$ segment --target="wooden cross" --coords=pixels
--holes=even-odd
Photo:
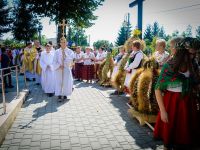
[[[142,26],[143,12],[143,1],[146,1],[144,0],[137,0],[133,1],[133,2],[129,4],[130,9],[131,8],[137,5],[138,5],[138,25],[137,25],[139,30],[141,31],[141,39],[142,37]]]
[[[60,25],[62,29],[62,36],[63,38],[65,34],[64,30],[65,32],[65,27],[69,25],[65,23],[65,18],[64,20],[63,18],[62,23],[59,23],[59,27]]]

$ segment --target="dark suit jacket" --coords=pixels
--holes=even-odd
[[[8,55],[4,53],[2,54],[1,55],[1,68],[5,68],[9,67],[10,63],[10,60]]]

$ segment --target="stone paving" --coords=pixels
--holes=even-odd
[[[116,150],[129,149],[133,150],[142,149],[148,150],[153,149],[160,149],[163,147],[160,141],[154,141],[152,137],[152,132],[147,126],[141,127],[137,120],[129,118],[127,112],[129,106],[126,105],[128,98],[121,96],[115,96],[109,97],[108,93],[110,89],[103,88],[95,84],[90,84],[81,82],[83,83],[76,83],[72,96],[67,100],[61,103],[57,102],[57,98],[55,96],[50,98],[43,93],[40,86],[32,85],[30,88],[31,92],[8,133],[3,143],[0,147],[0,150],[18,150],[16,149],[24,150],[31,149],[35,150],[42,149],[52,149],[93,150],[99,149],[112,150],[112,149]]]

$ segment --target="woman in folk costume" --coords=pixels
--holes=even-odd
[[[132,51],[127,62],[125,67],[124,68],[125,72],[126,70],[126,75],[124,84],[126,89],[126,92],[129,93],[129,86],[131,78],[138,68],[141,68],[143,57],[144,59],[144,55],[141,49],[142,48],[142,44],[140,40],[135,40],[134,42],[133,40],[132,47]]]
[[[114,78],[118,71],[119,67],[120,64],[123,57],[125,53],[125,49],[124,46],[119,46],[119,53],[114,59],[114,66],[113,71],[111,76],[111,80],[112,82]]]
[[[121,89],[115,84],[117,76],[119,76],[119,72],[121,65],[125,58],[126,56],[127,58],[127,54],[124,46],[119,46],[119,51],[120,51],[118,55],[114,58],[114,66],[113,71],[111,77],[111,82],[114,88],[115,86],[116,90],[112,93],[110,94],[112,95],[116,95],[121,94],[119,95],[123,94],[123,90],[119,90]],[[120,78],[122,78],[121,76]]]
[[[157,140],[161,138],[164,142],[165,149],[171,149],[175,148],[186,149],[191,149],[191,145],[192,145],[194,141],[195,133],[199,133],[199,127],[194,125],[198,124],[198,119],[194,119],[195,115],[194,107],[192,105],[194,100],[191,94],[196,83],[195,82],[196,73],[194,69],[194,65],[192,63],[191,56],[193,55],[188,49],[185,44],[187,42],[183,41],[183,42],[179,43],[176,48],[176,52],[173,58],[163,65],[161,72],[155,87],[155,92],[160,111],[158,114],[154,131],[154,136]]]
[[[163,64],[167,62],[167,61],[170,57],[169,53],[165,50],[166,46],[166,41],[163,39],[158,39],[156,42],[156,51],[153,55],[156,60],[159,64],[159,65],[161,68]]]
[[[82,77],[85,81],[86,79],[88,83],[89,81],[89,79],[91,83],[93,78],[94,80],[94,65],[95,57],[94,53],[92,53],[90,48],[88,47],[86,47],[84,56],[83,58],[84,62],[82,75],[83,75]]]
[[[190,123],[192,130],[192,135],[193,139],[192,140],[199,149],[200,147],[199,139],[200,131],[200,69],[199,65],[198,54],[200,51],[200,40],[196,39],[198,38],[193,38],[189,37],[188,38],[184,38],[186,39],[184,40],[186,44],[185,44],[190,54],[190,58],[192,62],[192,65],[194,69],[195,74],[193,74],[193,77],[192,77],[194,85],[192,89],[192,95],[190,98],[192,97],[193,101],[192,99],[191,107],[190,107],[192,111],[190,115],[193,121],[194,122]]]
[[[42,69],[41,78],[41,82],[42,88],[44,91],[44,93],[47,93],[49,97],[52,97],[54,92],[55,92],[55,78],[53,64],[54,53],[52,52],[51,51],[51,45],[49,44],[47,44],[45,48],[45,52],[44,50],[41,54],[40,63],[40,65]]]
[[[72,94],[73,84],[73,80],[71,68],[73,63],[74,57],[74,52],[70,49],[67,46],[67,42],[65,38],[63,36],[60,41],[60,43],[61,47],[55,51],[54,57],[53,64],[55,71],[55,95],[58,96],[58,101],[61,102],[64,98],[64,100],[68,98],[66,97],[69,96]]]
[[[169,47],[170,51],[171,51],[170,56],[168,60],[171,60],[169,59],[173,58],[174,54],[175,56],[176,50],[176,45],[182,41],[184,39],[180,37],[174,37],[176,38],[172,38],[169,43]]]
[[[106,53],[104,52],[104,48],[102,47],[100,47],[97,54],[95,61],[95,75],[96,77],[95,78],[99,80],[98,76],[99,72],[99,68],[100,64],[104,61],[106,57]]]
[[[82,79],[82,75],[83,63],[83,58],[84,54],[81,50],[81,48],[79,45],[76,49],[75,56],[75,78],[79,81],[83,80]]]
[[[34,61],[34,68],[35,74],[36,84],[39,85],[41,81],[40,82],[41,78],[41,74],[40,59],[42,50],[42,46],[41,48],[40,44],[38,40],[35,40],[34,43],[34,47],[32,48],[36,49],[36,53],[37,51],[36,56],[36,57]]]

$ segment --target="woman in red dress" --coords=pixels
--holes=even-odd
[[[154,137],[157,139],[162,139],[164,143],[165,149],[170,149],[175,148],[186,149],[192,146],[193,139],[194,133],[191,132],[195,130],[191,128],[191,124],[195,124],[196,119],[192,119],[191,115],[193,111],[191,103],[193,103],[193,99],[191,99],[191,93],[193,85],[193,78],[195,73],[190,56],[191,55],[187,48],[183,44],[179,44],[176,48],[176,53],[173,58],[163,65],[160,75],[155,88],[155,92],[160,111],[157,117],[154,133]]]
[[[92,53],[90,48],[88,47],[86,47],[86,48],[85,52],[86,51],[83,57],[84,62],[83,67],[82,74],[82,78],[83,80],[87,80],[87,83],[89,83],[89,80],[92,84],[92,79],[94,79],[94,65],[95,57],[94,53]]]

